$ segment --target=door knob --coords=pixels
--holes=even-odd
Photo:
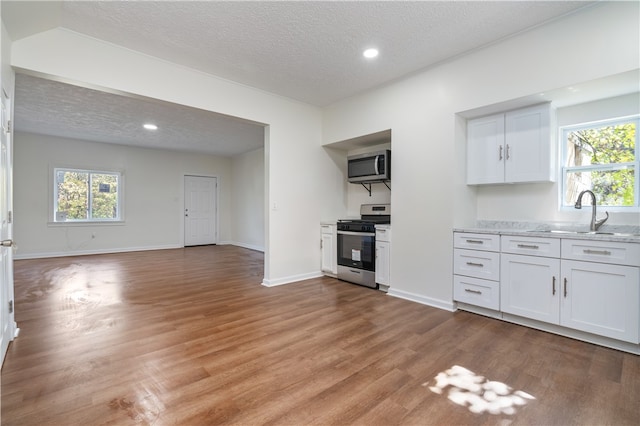
[[[13,240],[8,239],[6,240],[2,240],[0,244],[3,247],[12,247],[13,245]]]

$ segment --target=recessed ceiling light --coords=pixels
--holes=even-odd
[[[144,124],[143,127],[148,130],[157,130],[158,128],[158,126],[154,124],[148,123],[146,124]]]
[[[373,48],[369,48],[364,51],[363,54],[364,57],[369,59],[374,58],[378,56],[379,52],[377,49]]]

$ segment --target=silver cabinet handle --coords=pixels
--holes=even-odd
[[[483,244],[485,243],[481,240],[477,240],[467,239],[466,242],[470,244]]]
[[[519,248],[535,249],[539,249],[539,246],[537,245],[519,244],[516,246]]]
[[[480,263],[468,262],[465,263],[470,266],[484,267],[484,265]]]
[[[509,160],[510,158],[510,148],[509,144],[506,144],[506,160]]]
[[[482,294],[482,292],[478,290],[466,289],[465,288],[465,292],[477,294]]]
[[[503,147],[501,144],[499,147],[499,160],[502,160],[503,158]]]
[[[564,281],[564,296],[566,299],[567,295],[567,279],[565,276]]]
[[[552,295],[555,295],[556,293],[556,278],[554,275],[552,278]]]
[[[608,256],[612,254],[613,253],[607,250],[599,250],[585,249],[582,251],[586,254],[589,254],[604,255]]]

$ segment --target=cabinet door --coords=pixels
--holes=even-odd
[[[390,243],[386,242],[376,241],[376,264],[375,277],[376,283],[384,285],[389,286],[390,276],[389,272],[390,270]]]
[[[504,170],[504,113],[495,115],[471,120],[467,121],[467,184],[477,184],[500,183],[505,181]]]
[[[334,234],[330,233],[321,233],[321,245],[322,249],[321,262],[322,262],[321,267],[322,271],[331,273],[336,275],[337,271],[337,254],[335,248],[335,239]]]
[[[640,268],[625,266],[568,260],[562,260],[562,272],[561,325],[584,331],[633,343],[639,343],[640,273]]]
[[[550,128],[550,104],[545,104],[536,106],[508,112],[505,117],[505,145],[504,149],[505,163],[505,182],[513,182],[554,181],[552,162],[552,142]]]
[[[558,324],[560,316],[559,307],[560,279],[560,259],[507,254],[501,254],[501,298],[500,305],[503,312],[550,323]]]

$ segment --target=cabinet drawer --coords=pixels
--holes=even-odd
[[[375,234],[376,241],[381,241],[390,242],[391,238],[391,230],[390,226],[386,225],[376,225],[375,230]]]
[[[462,275],[484,279],[499,281],[500,277],[499,275],[500,255],[498,252],[491,252],[474,250],[454,249],[454,274]]]
[[[633,266],[640,266],[640,244],[634,243],[615,242],[607,241],[581,240],[562,239],[562,259],[582,260],[587,261]]]
[[[324,234],[329,234],[333,233],[336,226],[335,225],[323,224],[321,226],[321,233]]]
[[[499,310],[500,306],[499,292],[499,283],[495,281],[483,280],[469,277],[454,275],[454,300],[461,302],[483,307],[490,309]]]
[[[493,251],[498,252],[500,249],[500,236],[492,234],[470,233],[466,233],[454,232],[454,248],[480,250]]]
[[[515,236],[503,235],[501,238],[501,248],[504,253],[522,254],[527,255],[549,257],[560,257],[560,240],[555,238],[541,238],[521,236]]]

